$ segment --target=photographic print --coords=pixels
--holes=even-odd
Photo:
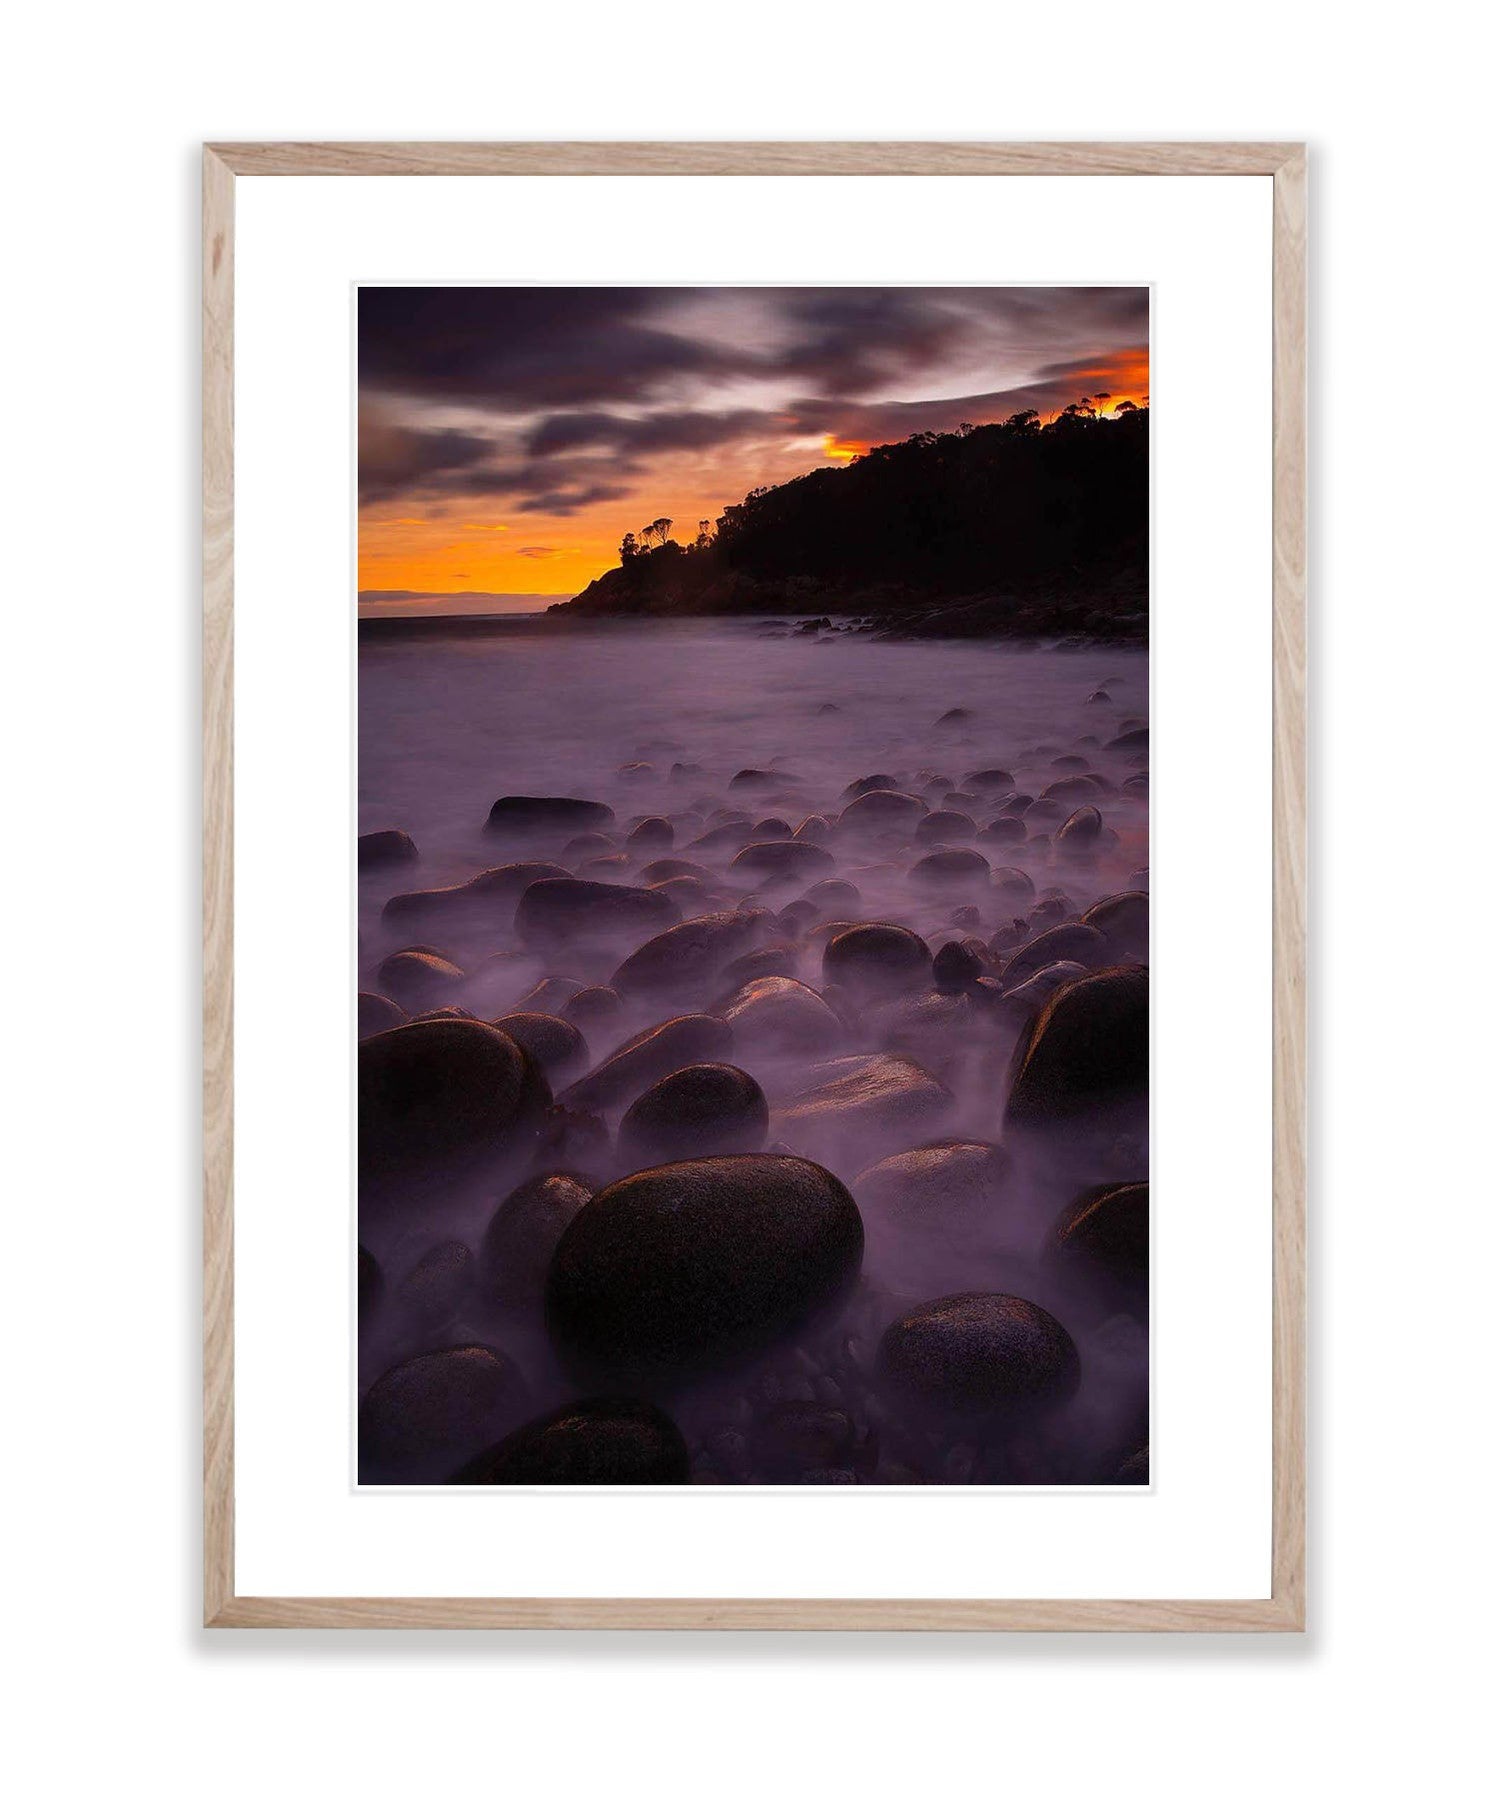
[[[1149,290],[1143,287],[365,287],[357,292],[358,430],[358,1481],[366,1485],[1125,1486],[1149,1482]]]

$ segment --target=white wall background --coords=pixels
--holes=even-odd
[[[693,3],[518,12],[491,4],[176,6],[30,8],[7,30],[0,480],[5,506],[6,973],[5,1411],[10,1748],[30,1760],[20,1790],[72,1795],[139,1780],[160,1794],[588,1790],[593,1782],[675,1792],[911,1791],[929,1783],[1115,1795],[1459,1791],[1484,1767],[1483,1588],[1492,1581],[1493,1057],[1491,731],[1499,682],[1489,530],[1493,501],[1490,77],[1472,8],[1273,4],[1229,14],[1192,4],[862,8],[777,0],[725,16]],[[206,137],[577,136],[1308,137],[1314,146],[1314,1232],[1312,1629],[1304,1641],[205,1636],[197,1628],[197,142]],[[1203,432],[1233,428],[1233,395]]]

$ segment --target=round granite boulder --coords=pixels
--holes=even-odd
[[[1068,855],[1088,855],[1098,848],[1103,836],[1103,820],[1097,806],[1086,805],[1071,813],[1056,832],[1054,842],[1057,850]]]
[[[419,853],[413,839],[404,831],[393,828],[361,834],[358,840],[358,867],[360,872],[403,865],[419,859]]]
[[[416,1012],[454,1002],[463,991],[466,978],[464,971],[446,958],[430,950],[404,949],[385,957],[378,967],[376,978],[381,991],[409,1011]]]
[[[851,835],[871,835],[890,832],[909,837],[929,809],[926,802],[917,796],[897,791],[880,789],[863,795],[844,807],[837,821],[839,832]]]
[[[566,878],[536,880],[524,890],[516,910],[515,931],[522,941],[539,948],[616,942],[633,937],[642,938],[676,924],[681,917],[678,905],[658,888],[642,888],[601,881]]]
[[[1071,1123],[1092,1113],[1103,1123],[1124,1108],[1138,1109],[1146,1101],[1149,1071],[1149,975],[1145,967],[1110,968],[1062,987],[1052,996],[1018,1042],[1011,1068],[1011,1085],[1005,1113],[1006,1125],[1037,1126]]]
[[[576,1401],[518,1428],[500,1442],[481,1452],[452,1477],[454,1485],[585,1485],[686,1484],[691,1473],[686,1443],[674,1422],[656,1406],[636,1399],[605,1398]]]
[[[568,797],[508,796],[494,801],[486,822],[486,830],[494,834],[521,837],[573,834],[606,828],[616,817],[611,807],[603,803]]]
[[[925,986],[931,978],[932,954],[926,942],[911,930],[893,923],[858,924],[830,938],[823,953],[823,979],[869,997],[890,996]]]
[[[890,1324],[881,1341],[878,1356],[879,1375],[892,1392],[942,1411],[1025,1417],[1057,1407],[1072,1399],[1080,1382],[1080,1360],[1072,1337],[1051,1314],[1021,1297],[995,1293],[963,1293],[929,1301]]]
[[[1017,987],[1051,964],[1063,961],[1080,963],[1086,968],[1096,969],[1107,965],[1111,959],[1110,947],[1106,938],[1094,927],[1081,923],[1062,923],[1041,932],[1023,945],[1006,963],[1002,972],[1004,985],[1009,988]]]
[[[617,968],[610,984],[624,997],[684,1001],[702,997],[715,986],[722,970],[736,958],[750,950],[765,934],[767,915],[759,911],[714,913],[680,922],[641,945]]]
[[[739,883],[784,882],[799,880],[811,881],[828,875],[837,867],[833,856],[819,845],[794,838],[752,842],[737,853],[729,868],[729,877]]]
[[[409,1016],[403,1008],[382,994],[361,990],[358,994],[357,1034],[360,1040],[406,1023]]]
[[[831,1052],[843,1043],[846,1031],[841,1020],[819,993],[799,980],[785,976],[769,975],[750,980],[714,1009],[733,1030],[736,1044],[747,1054],[815,1056]]]
[[[618,1136],[619,1150],[627,1165],[638,1165],[753,1152],[764,1147],[769,1125],[769,1111],[764,1092],[754,1078],[741,1069],[724,1063],[699,1063],[682,1068],[656,1082],[631,1105],[621,1121]]]
[[[1149,1302],[1149,1189],[1146,1183],[1094,1187],[1083,1193],[1065,1210],[1052,1228],[1046,1248],[1053,1267],[1076,1275],[1109,1305],[1140,1314]]]
[[[667,1019],[634,1035],[559,1097],[565,1107],[603,1111],[627,1104],[660,1078],[694,1062],[726,1060],[733,1047],[733,1030],[723,1020],[704,1014],[686,1014]]]
[[[1083,915],[1082,922],[1101,932],[1116,955],[1149,959],[1149,896],[1144,891],[1126,891],[1102,898]]]
[[[952,941],[941,946],[933,958],[932,972],[937,991],[947,994],[961,992],[982,977],[987,971],[987,965],[976,947],[966,942]]]
[[[547,1283],[546,1326],[562,1363],[575,1375],[649,1390],[753,1358],[843,1298],[856,1280],[863,1255],[863,1223],[850,1193],[828,1170],[791,1155],[745,1155],[684,1161],[634,1173],[604,1189],[576,1216],[558,1247]]]
[[[535,1176],[506,1195],[486,1227],[479,1254],[479,1276],[483,1295],[504,1308],[524,1312],[539,1312],[543,1301],[546,1277],[555,1249],[572,1220],[592,1196],[593,1188],[574,1172],[553,1172]]]
[[[517,1366],[498,1349],[470,1344],[419,1355],[387,1371],[367,1390],[359,1410],[360,1478],[364,1481],[443,1482],[474,1453],[509,1430],[523,1417],[529,1401],[525,1382]]]
[[[919,859],[909,871],[909,878],[914,885],[930,889],[945,891],[961,888],[967,890],[988,888],[990,878],[990,863],[978,851],[965,848],[949,848],[932,852]]]
[[[542,1012],[507,1013],[493,1022],[529,1053],[554,1087],[587,1065],[589,1047],[577,1025],[560,1016]]]
[[[359,1047],[359,1177],[362,1196],[419,1175],[465,1175],[523,1154],[533,1142],[551,1095],[547,1083],[530,1057],[506,1033],[477,1021],[453,1020],[407,1024],[366,1039]]]

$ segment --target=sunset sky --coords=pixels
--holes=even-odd
[[[1140,401],[1148,390],[1148,289],[684,288],[363,288],[359,308],[359,581],[364,611],[498,609],[482,594],[518,610],[529,596],[572,595],[617,561],[621,536],[665,515],[680,542],[748,491],[846,460],[871,445],[1035,408],[1045,419],[1086,392]],[[369,600],[369,593],[445,596],[435,601]]]

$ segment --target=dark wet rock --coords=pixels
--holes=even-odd
[[[791,838],[793,834],[791,826],[783,819],[776,817],[767,817],[756,822],[751,831],[751,842],[779,841]]]
[[[968,932],[976,932],[983,924],[983,916],[978,906],[970,903],[957,906],[950,915],[950,922],[955,926]]]
[[[789,940],[794,941],[805,927],[813,923],[820,915],[817,907],[803,899],[787,904],[775,917],[775,929]]]
[[[738,771],[731,779],[729,785],[731,790],[744,791],[761,790],[778,785],[782,777],[771,771],[755,768],[749,768]]]
[[[1149,1188],[1146,1182],[1090,1188],[1066,1208],[1053,1227],[1046,1248],[1051,1265],[1083,1279],[1110,1308],[1118,1307],[1143,1317],[1149,1306]]]
[[[704,914],[723,904],[724,896],[721,890],[703,879],[687,876],[680,876],[656,884],[654,889],[669,898],[677,907],[685,919]]]
[[[857,887],[845,880],[833,878],[820,881],[811,886],[802,897],[809,903],[817,907],[819,913],[825,917],[847,913],[858,908],[861,902],[861,896]]]
[[[380,989],[408,1011],[418,1011],[451,1002],[462,992],[466,978],[463,970],[442,956],[429,951],[409,949],[393,953],[380,963],[376,976]]]
[[[681,919],[677,904],[657,888],[643,888],[579,879],[546,879],[531,884],[522,895],[516,911],[515,930],[523,942],[542,947],[581,943],[604,944],[664,930]]]
[[[827,818],[819,814],[811,814],[802,820],[793,834],[796,841],[817,844],[825,843],[832,835],[834,827]]]
[[[618,778],[626,781],[639,782],[650,780],[655,774],[654,765],[647,761],[636,760],[620,765],[615,771]]]
[[[889,831],[909,836],[914,832],[917,823],[929,810],[926,802],[915,795],[883,789],[867,793],[844,807],[838,818],[838,831],[852,835],[875,834]]]
[[[558,1015],[585,1032],[592,1026],[611,1026],[623,1013],[623,1002],[618,992],[610,986],[595,985],[580,990],[565,1001]]]
[[[407,1022],[408,1015],[403,1008],[382,994],[361,990],[358,995],[357,1033],[360,1040],[382,1031],[394,1028]]]
[[[1046,930],[1030,940],[1007,961],[1003,970],[1003,980],[1007,989],[1018,986],[1051,964],[1061,962],[1080,963],[1086,970],[1105,967],[1113,957],[1107,939],[1093,927],[1080,923],[1063,923]]]
[[[1045,788],[1028,816],[1043,816],[1036,808],[1045,808],[1048,817],[1067,812],[1081,806],[1088,806],[1109,791],[1108,785],[1095,775],[1070,775],[1051,783]]]
[[[863,1224],[848,1190],[828,1170],[794,1156],[746,1155],[679,1162],[630,1175],[601,1191],[571,1223],[554,1257],[547,1287],[547,1327],[560,1358],[573,1375],[632,1386],[661,1387],[753,1357],[842,1299],[856,1279],[863,1254]]]
[[[990,865],[985,857],[975,850],[955,848],[931,852],[916,862],[909,872],[909,878],[915,885],[939,889],[989,887]]]
[[[558,1015],[542,1012],[512,1012],[491,1021],[499,1028],[507,1033],[529,1053],[555,1088],[587,1064],[589,1047],[577,1025]]]
[[[473,1255],[465,1243],[455,1240],[438,1243],[424,1253],[403,1279],[396,1295],[396,1302],[404,1316],[417,1321],[425,1328],[434,1329],[449,1322],[458,1315],[474,1286],[475,1270]]]
[[[568,871],[555,862],[534,861],[503,865],[484,871],[463,883],[436,889],[415,890],[391,896],[382,909],[382,917],[392,925],[454,924],[459,928],[508,927],[513,919],[516,900],[533,881],[548,878],[567,878]]]
[[[711,854],[728,850],[738,850],[747,842],[751,826],[746,823],[727,823],[718,825],[690,842],[686,847],[693,852]]]
[[[1005,866],[992,869],[991,888],[997,899],[1006,905],[1029,902],[1034,898],[1035,886],[1030,876],[1022,870],[1011,866]]]
[[[1083,923],[1091,926],[1102,933],[1115,955],[1149,958],[1149,901],[1147,893],[1140,891],[1126,891],[1103,898],[1083,914]]]
[[[1025,841],[1028,833],[1023,820],[1012,816],[1002,816],[986,824],[977,834],[977,841],[982,846],[1011,846]]]
[[[1028,922],[1033,929],[1047,929],[1067,921],[1070,909],[1066,898],[1056,893],[1047,893],[1032,906],[1028,915]]]
[[[916,828],[915,839],[918,843],[944,843],[965,841],[974,837],[978,829],[975,821],[964,813],[942,809],[922,818]]]
[[[702,1014],[685,1014],[651,1026],[627,1040],[604,1061],[560,1096],[562,1105],[587,1109],[607,1109],[628,1104],[655,1081],[694,1062],[727,1060],[733,1049],[733,1030],[720,1019]]]
[[[502,1307],[524,1313],[538,1313],[543,1303],[546,1277],[554,1252],[569,1224],[592,1196],[593,1186],[577,1171],[541,1173],[509,1192],[488,1222],[480,1247],[479,1272],[485,1297]]]
[[[680,1432],[669,1416],[651,1403],[633,1399],[606,1398],[575,1401],[524,1425],[471,1460],[452,1478],[455,1485],[590,1485],[685,1484],[689,1477],[689,1454]]]
[[[938,727],[948,728],[963,725],[972,721],[976,715],[971,709],[963,707],[954,707],[940,715],[935,722]]]
[[[1113,704],[1112,696],[1102,689],[1098,689],[1088,696],[1087,703],[1091,705],[1102,704]]]
[[[1016,786],[1013,777],[1007,770],[996,768],[987,768],[964,775],[963,788],[992,796],[1007,792]]]
[[[1011,1158],[1002,1147],[982,1141],[949,1139],[920,1146],[885,1158],[865,1169],[850,1186],[871,1229],[878,1223],[901,1227],[912,1226],[932,1231],[947,1240],[962,1241],[990,1234],[1002,1207],[1008,1206],[1011,1188]]]
[[[1078,754],[1063,754],[1052,758],[1050,766],[1060,772],[1073,773],[1087,772],[1090,767],[1088,759]]]
[[[682,1068],[658,1081],[634,1102],[621,1120],[618,1136],[621,1155],[634,1165],[754,1152],[763,1148],[769,1128],[769,1108],[759,1083],[742,1069],[724,1063],[701,1063]]]
[[[421,1481],[445,1480],[475,1452],[515,1426],[529,1404],[525,1382],[518,1368],[499,1350],[480,1345],[465,1345],[417,1356],[389,1370],[372,1385],[361,1403],[359,1417],[361,1479]]]
[[[816,1400],[783,1400],[757,1420],[753,1438],[754,1460],[763,1477],[773,1481],[793,1479],[802,1474],[847,1470],[856,1448],[856,1430],[851,1420],[843,1410]]]
[[[970,1048],[974,1017],[966,992],[931,991],[909,994],[864,1008],[860,1022],[865,1032],[884,1049],[907,1053],[939,1073]]]
[[[568,834],[607,827],[615,821],[614,809],[603,803],[567,797],[507,796],[494,801],[485,826],[488,832],[513,836]]]
[[[358,1248],[358,1309],[361,1326],[371,1317],[380,1304],[384,1289],[384,1276],[377,1258],[361,1244]]]
[[[986,963],[971,945],[960,942],[949,942],[941,947],[933,958],[932,971],[935,983],[939,992],[950,994],[960,992],[987,972]]]
[[[827,876],[836,866],[833,856],[818,845],[792,839],[750,843],[734,857],[730,870],[731,877],[759,882],[768,881],[812,880]]]
[[[404,831],[393,828],[361,834],[358,840],[358,867],[360,872],[402,865],[419,860],[419,853],[413,839]]]
[[[701,764],[681,761],[672,763],[668,776],[670,780],[680,782],[700,777],[704,772]]]
[[[1024,1416],[1063,1405],[1074,1396],[1080,1381],[1080,1361],[1072,1337],[1050,1313],[1018,1296],[993,1293],[962,1293],[930,1301],[899,1318],[886,1331],[879,1347],[879,1370],[891,1390],[945,1411]]]
[[[513,1009],[518,1012],[536,1013],[541,1012],[560,1016],[566,1003],[583,990],[584,983],[571,977],[550,975],[545,977],[522,995]]]
[[[1052,997],[1016,1047],[1005,1117],[1007,1125],[1036,1126],[1069,1122],[1090,1113],[1110,1116],[1121,1108],[1142,1106],[1147,1094],[1149,1055],[1149,971],[1133,967],[1104,970],[1063,988]]]
[[[802,951],[797,944],[790,942],[772,942],[750,951],[727,964],[721,973],[718,988],[720,995],[727,996],[753,981],[768,977],[783,976],[794,979],[802,961]]]
[[[705,995],[719,984],[725,968],[765,936],[767,916],[759,911],[717,912],[676,924],[639,947],[616,970],[611,983],[626,998],[688,1000]]]
[[[615,841],[610,835],[600,832],[586,832],[569,839],[558,853],[575,865],[585,859],[609,855],[615,852],[617,846]],[[558,870],[558,875],[565,875],[568,870]]]
[[[735,1041],[747,1055],[788,1055],[815,1056],[841,1047],[846,1035],[842,1023],[820,994],[800,981],[783,976],[770,975],[751,980],[714,1009],[733,1029]]]
[[[1025,1024],[1040,1010],[1053,993],[1086,975],[1090,970],[1078,961],[1058,960],[1044,966],[1027,978],[1012,986],[1001,984],[1003,1013],[1015,1024]]]
[[[635,824],[628,834],[626,845],[631,851],[638,852],[671,847],[675,840],[675,831],[671,821],[661,817],[646,817]]]
[[[997,928],[988,940],[988,947],[992,955],[1006,956],[1025,940],[1030,933],[1029,928],[1025,921],[1019,918],[1013,918],[1006,923]]]
[[[546,1082],[531,1058],[506,1033],[475,1020],[404,1025],[367,1039],[359,1048],[359,1177],[362,1197],[406,1177],[428,1173],[458,1176],[502,1164],[530,1148],[551,1095]]]
[[[1099,846],[1103,831],[1102,816],[1096,807],[1088,805],[1073,812],[1056,832],[1054,841],[1058,851],[1071,855],[1090,854]]]
[[[893,776],[885,774],[873,774],[853,781],[846,786],[841,796],[841,804],[846,805],[868,793],[879,791],[899,791],[900,782]]]
[[[1147,726],[1123,731],[1104,746],[1108,751],[1123,752],[1149,749],[1149,731]]]
[[[930,977],[932,955],[924,940],[903,926],[885,923],[859,924],[830,938],[823,955],[823,980],[836,982],[856,993],[871,995],[893,995],[926,985]]]
[[[661,858],[653,861],[642,868],[639,879],[648,886],[685,877],[707,882],[713,878],[710,870],[702,864],[682,858]]]
[[[776,1129],[790,1141],[823,1153],[836,1154],[842,1145],[863,1151],[910,1142],[940,1126],[953,1107],[953,1096],[940,1081],[908,1056],[883,1053],[840,1058],[814,1065],[809,1071],[813,1081],[776,1110]]]
[[[429,1009],[414,1016],[410,1022],[426,1022],[451,1019],[473,1019],[476,1015],[466,1008],[459,1006],[447,1006]]]

